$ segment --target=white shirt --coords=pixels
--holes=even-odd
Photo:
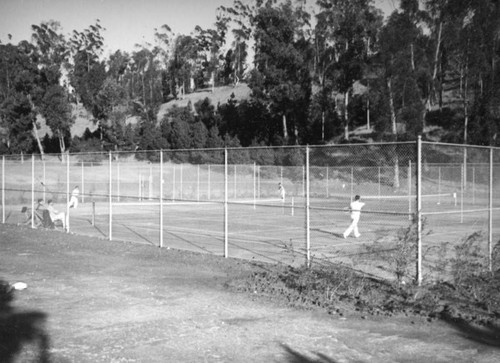
[[[360,216],[360,214],[362,207],[366,204],[358,200],[355,200],[350,204],[351,218],[359,218]]]

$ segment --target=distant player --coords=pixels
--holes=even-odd
[[[356,195],[353,202],[350,203],[351,224],[349,226],[345,231],[343,234],[343,237],[346,238],[350,235],[350,233],[354,231],[354,235],[356,238],[360,237],[360,234],[358,230],[358,223],[360,218],[361,210],[365,204],[365,203],[361,202],[360,200],[360,196]]]
[[[281,200],[284,202],[285,200],[286,192],[284,187],[281,182],[280,184],[279,182],[278,186]]]
[[[79,187],[77,186],[76,185],[71,194],[71,195],[69,203],[69,208],[75,208],[75,210],[78,206],[79,191]]]

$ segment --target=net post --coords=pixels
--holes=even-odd
[[[108,231],[109,241],[112,241],[112,154],[110,150],[109,152],[108,160],[109,166],[108,164],[109,182],[109,195],[108,199],[109,209],[109,222]]]
[[[6,220],[5,211],[5,167],[5,157],[6,156],[2,155],[2,187],[1,185],[2,191],[2,223],[5,224],[5,218]]]
[[[160,196],[159,200],[160,210],[160,218],[159,229],[160,227],[159,236],[159,247],[162,248],[163,246],[163,222],[164,218],[163,213],[163,182],[164,184],[163,175],[163,150],[160,150]]]
[[[309,162],[309,146],[306,146],[306,150],[305,181],[305,201],[306,199],[305,211],[306,221],[305,219],[306,237],[306,263],[307,267],[310,267],[311,260],[310,243],[310,201],[309,197],[310,197]]]
[[[421,135],[419,135],[417,141],[417,170],[416,191],[417,205],[416,209],[417,225],[417,259],[416,274],[417,272],[416,281],[419,287],[422,283],[422,209],[421,199],[422,169],[422,142]]]
[[[227,152],[227,148],[224,148],[224,257],[227,258],[228,256],[228,175]]]
[[[291,200],[291,215],[294,216],[294,197],[292,197]]]
[[[32,154],[31,157],[31,228],[34,229],[35,227],[34,218],[35,212],[34,214],[35,198],[35,194],[34,190],[35,188],[35,163],[34,154]]]
[[[488,201],[489,206],[488,211],[489,209],[488,218],[488,240],[489,262],[489,268],[490,272],[493,272],[493,264],[492,260],[493,246],[493,183],[494,177],[493,179],[494,174],[493,165],[493,148],[490,148],[489,163],[489,203]]]

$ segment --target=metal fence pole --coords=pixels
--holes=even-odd
[[[66,232],[70,233],[69,232],[70,230],[69,223],[69,216],[70,210],[69,206],[70,194],[70,154],[68,151],[66,154],[66,211],[65,215],[66,221],[65,222],[66,228]]]
[[[34,212],[35,201],[34,203],[35,197],[35,190],[34,192],[35,186],[35,163],[34,154],[32,154],[31,157],[31,228],[35,228],[34,217],[35,213]]]
[[[118,203],[120,200],[120,164],[121,163],[117,162],[117,167],[116,186],[117,188],[116,197]]]
[[[176,183],[175,176],[175,170],[176,172],[175,164],[172,164],[172,202],[176,201],[175,200],[175,181]]]
[[[5,156],[2,156],[2,223],[5,224]]]
[[[160,150],[160,196],[159,200],[160,206],[160,233],[159,240],[160,238],[159,244],[159,248],[163,247],[163,195],[163,182],[164,184],[163,175],[163,150]]]
[[[253,166],[253,199],[254,201],[253,206],[255,210],[256,208],[257,188],[257,175],[256,164],[254,161]]]
[[[492,256],[493,248],[493,175],[493,148],[490,148],[489,173],[489,205],[488,228],[488,240],[489,262],[489,269],[491,273],[493,270]]]
[[[81,202],[84,203],[85,201],[85,192],[84,175],[84,162],[82,159],[81,166]]]
[[[224,257],[227,258],[228,256],[228,176],[227,153],[227,148],[225,148],[224,151],[224,191],[225,189],[224,196]]]
[[[417,275],[416,277],[417,285],[420,286],[422,282],[422,214],[421,195],[422,173],[422,142],[420,134],[417,140],[417,169],[416,192],[416,199],[417,206],[416,210],[417,224],[417,260],[416,271]]]
[[[305,213],[306,217],[305,225],[306,229],[306,266],[310,267],[311,258],[310,245],[310,190],[309,167],[309,148],[307,145],[306,149],[306,153],[305,180],[305,191],[306,203],[305,207],[306,207]]]
[[[197,200],[199,203],[200,199],[200,166],[198,163],[197,168]]]
[[[42,160],[43,172],[43,202],[46,203],[46,173],[45,160]]]
[[[108,167],[109,175],[109,196],[108,200],[109,206],[109,224],[108,229],[109,239],[111,242],[112,238],[112,210],[112,154],[110,150],[109,155],[109,163]]]

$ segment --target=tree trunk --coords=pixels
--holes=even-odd
[[[44,160],[44,151],[43,146],[39,137],[37,130],[36,120],[35,120],[31,123],[33,123],[33,133],[37,142],[38,147],[40,152],[41,158],[41,160]]]
[[[349,118],[348,112],[349,96],[349,92],[347,91],[344,95],[344,136],[346,140],[349,140],[349,126],[348,122]]]
[[[389,101],[391,117],[392,131],[395,141],[397,140],[397,132],[396,115],[394,105],[394,99],[392,89],[392,81],[390,77],[387,82],[389,93]],[[397,153],[396,148],[394,151],[394,174],[393,187],[397,189],[400,187],[399,181],[399,157]]]
[[[322,123],[321,127],[322,126],[321,130],[322,134],[322,140],[324,143],[325,137],[325,113],[323,110],[322,115]]]
[[[284,139],[287,140],[288,140],[288,136],[287,125],[286,115],[284,114],[283,113],[282,119],[283,135]]]
[[[389,102],[391,118],[392,132],[393,135],[397,135],[396,119],[396,115],[394,105],[394,101],[392,89],[392,82],[391,78],[388,78],[387,83],[389,94]]]

